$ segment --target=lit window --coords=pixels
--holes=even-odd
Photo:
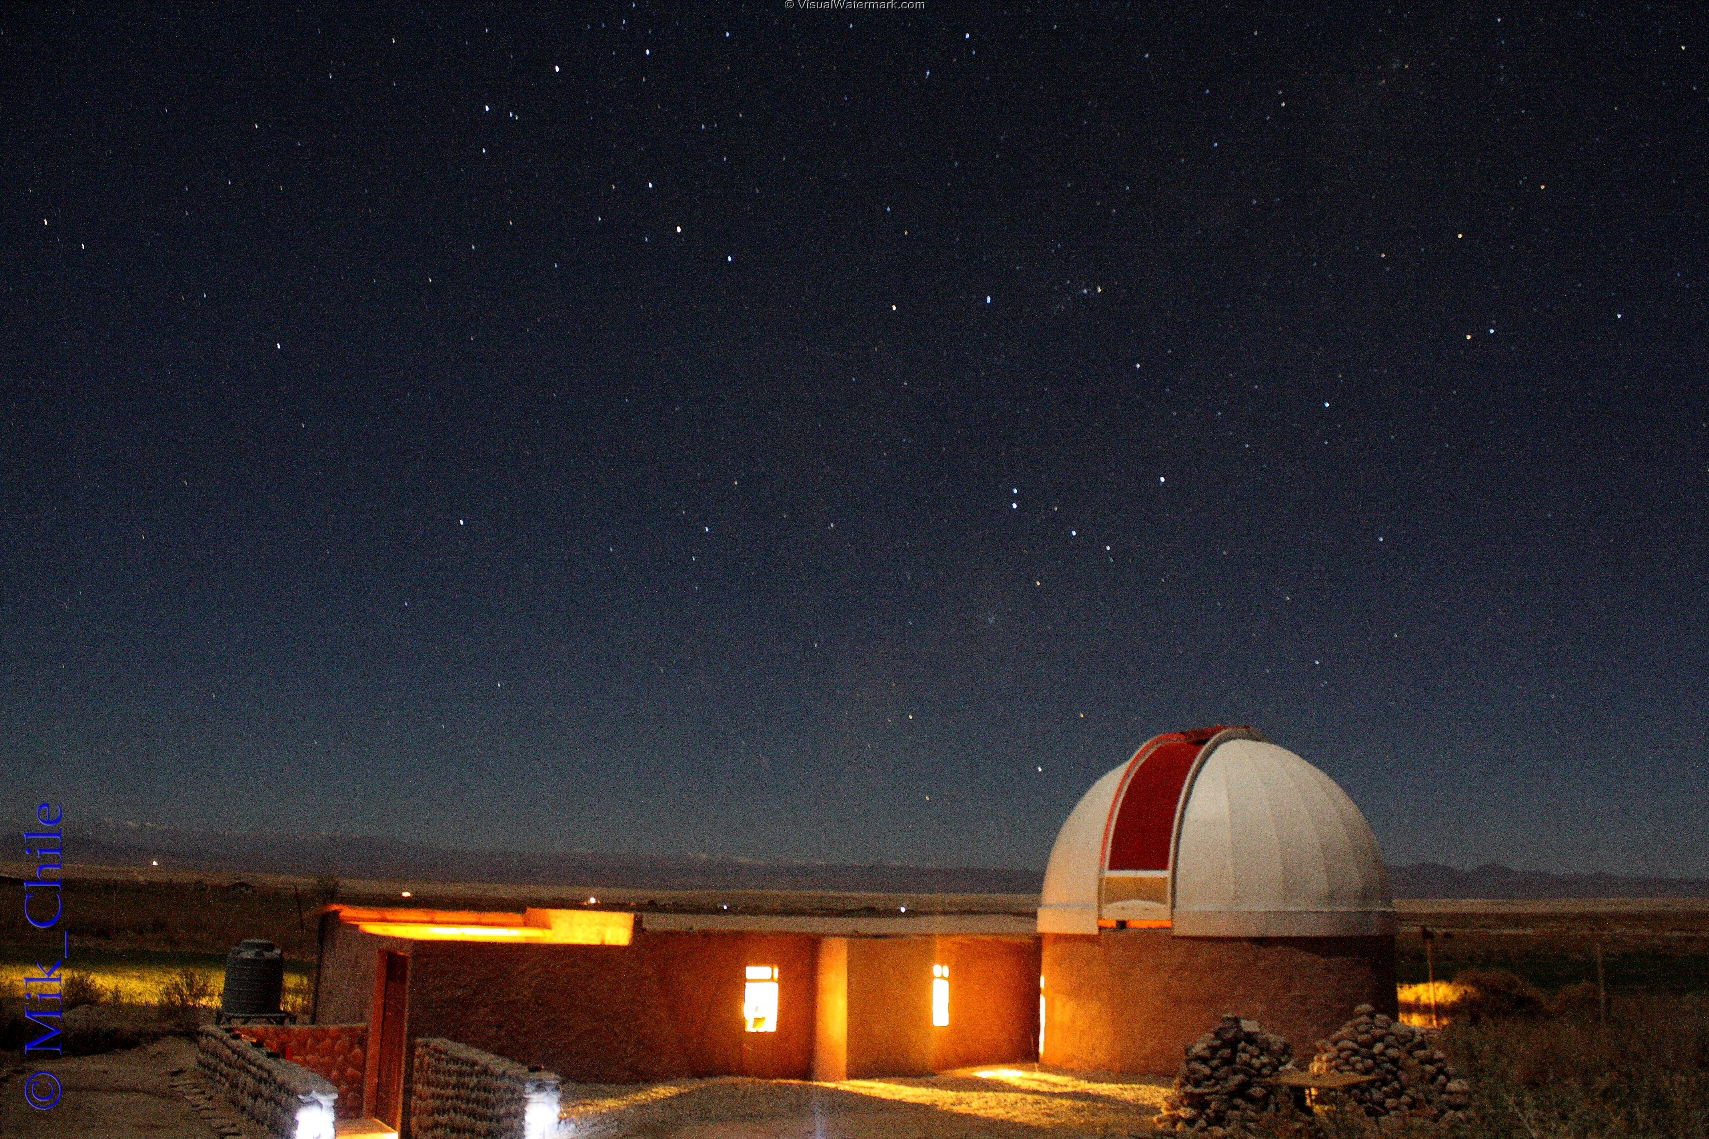
[[[1042,974],[1039,979],[1040,994],[1039,999],[1039,1029],[1037,1042],[1039,1055],[1042,1061],[1047,1006],[1045,992],[1045,979]]]
[[[944,1027],[949,1025],[949,969],[947,965],[933,964],[932,1000],[932,1024],[936,1027]]]
[[[774,966],[750,966],[746,967],[746,981],[744,999],[744,1015],[747,1032],[776,1032],[779,1003],[778,969]]]

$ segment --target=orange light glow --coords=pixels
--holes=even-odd
[[[1397,992],[1400,1020],[1413,1028],[1440,1028],[1458,1017],[1463,1002],[1476,995],[1475,989],[1446,980],[1397,985]]]
[[[461,941],[520,944],[628,945],[632,941],[634,914],[604,911],[529,909],[522,914],[506,913],[362,910],[352,907],[340,909],[341,919],[365,933],[418,941]]]
[[[778,969],[774,966],[747,966],[743,1011],[747,1032],[775,1032],[777,1028],[779,997]]]
[[[1172,928],[1172,920],[1167,919],[1155,920],[1130,920],[1098,919],[1098,926],[1101,930],[1128,929],[1165,929]]]
[[[455,940],[502,941],[543,940],[549,930],[496,926],[442,926],[419,923],[382,923],[359,923],[358,927],[362,932],[382,936],[408,938],[414,940]]]

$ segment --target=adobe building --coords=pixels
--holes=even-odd
[[[584,1082],[628,1082],[720,1075],[822,1080],[924,1074],[972,1066],[1034,1062],[1078,1070],[1167,1074],[1177,1070],[1184,1046],[1229,1012],[1253,1017],[1302,1048],[1346,1020],[1360,1002],[1394,1011],[1393,909],[1379,850],[1359,811],[1327,775],[1247,728],[1157,736],[1093,785],[1066,820],[1051,853],[1038,913],[686,913],[602,908],[538,909],[509,913],[330,906],[322,917],[314,1022],[368,1024],[364,1099],[370,1114],[398,1126],[407,1094],[413,1040],[444,1038]]]
[[[554,1071],[576,1082],[620,1083],[715,1075],[826,1080],[929,1073],[962,1067],[1037,1058],[1039,946],[1029,917],[1010,914],[908,914],[843,916],[641,913],[596,909],[530,909],[522,913],[380,909],[333,905],[323,915],[313,1022],[368,1024],[364,1101],[369,1114],[396,1127],[403,1123],[414,1040],[439,1037]]]

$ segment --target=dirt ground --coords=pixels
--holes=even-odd
[[[971,1070],[925,1078],[862,1080],[823,1084],[729,1078],[675,1081],[637,1087],[580,1085],[566,1115],[575,1123],[575,1139],[973,1139],[1030,1139],[1151,1134],[1150,1121],[1160,1107],[1167,1081],[1100,1079],[1037,1071],[1029,1067]]]
[[[928,1078],[847,1081],[841,1085],[725,1078],[630,1086],[577,1085],[566,1108],[575,1139],[1036,1139],[1148,1134],[1166,1085],[1163,1081],[1104,1080],[1017,1068],[969,1071]],[[193,1065],[193,1048],[185,1038],[168,1038],[145,1047],[97,1056],[67,1058],[48,1065],[64,1084],[63,1099],[55,1109],[37,1112],[24,1102],[20,1069],[10,1070],[0,1088],[0,1136],[11,1139],[220,1139],[170,1084],[169,1072]]]
[[[0,1137],[15,1139],[219,1139],[185,1099],[169,1085],[169,1071],[194,1065],[194,1046],[185,1038],[166,1038],[148,1046],[101,1055],[61,1058],[40,1066],[58,1076],[64,1089],[58,1107],[37,1111],[25,1101],[22,1083],[28,1069],[10,1068],[0,1089]]]

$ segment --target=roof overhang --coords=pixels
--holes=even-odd
[[[633,935],[635,914],[624,911],[528,908],[521,913],[510,912],[375,908],[335,905],[327,909],[337,914],[341,923],[354,926],[363,933],[415,941],[456,941],[504,944],[559,945],[629,945]]]

